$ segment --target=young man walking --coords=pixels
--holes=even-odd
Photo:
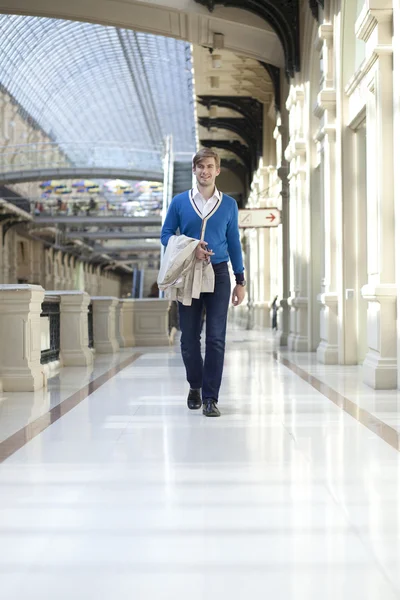
[[[182,234],[200,240],[196,250],[196,258],[200,260],[211,261],[215,276],[215,285],[213,293],[202,293],[199,299],[194,299],[189,307],[179,303],[179,313],[181,334],[181,351],[186,370],[187,380],[190,386],[187,402],[189,409],[199,409],[203,404],[203,415],[211,417],[219,417],[218,398],[222,377],[225,347],[227,314],[230,296],[235,306],[241,304],[245,295],[245,286],[243,262],[238,225],[238,210],[236,201],[231,197],[220,192],[215,185],[215,181],[220,172],[220,160],[218,154],[210,149],[202,149],[193,157],[193,169],[196,179],[196,183],[193,189],[173,197],[161,233],[162,244],[166,246],[170,237],[176,234],[177,230]],[[200,341],[203,306],[206,311],[206,348],[204,364],[202,358]],[[232,294],[228,266],[230,258],[237,283]],[[200,241],[202,229],[205,225],[204,241]]]

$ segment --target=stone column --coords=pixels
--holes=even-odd
[[[41,354],[41,334],[40,319],[41,307],[45,292],[41,286],[29,285],[0,285],[0,329],[1,333],[0,346],[0,378],[2,382],[4,391],[34,391],[42,388],[45,383],[43,368],[40,362]]]
[[[398,165],[400,160],[400,79],[395,76],[393,81],[394,109],[394,164]],[[398,74],[400,67],[400,0],[393,1],[393,27],[394,31],[393,40],[393,72]],[[400,185],[394,185],[395,221],[395,231],[396,257],[400,257]],[[400,390],[400,320],[397,319],[397,386]],[[400,260],[396,260],[396,282],[398,288],[400,281]],[[397,315],[400,315],[400,293],[397,296]]]
[[[95,286],[94,295],[100,295],[101,293],[101,268],[102,267],[98,266],[95,269]]]
[[[271,270],[272,270],[271,261],[270,244],[271,246],[270,233],[270,228],[258,229],[259,274],[258,272],[259,285],[259,292],[258,299],[256,303],[256,321],[258,326],[262,329],[270,327],[270,320]]]
[[[54,267],[53,260],[53,252],[50,248],[45,251],[45,289],[52,289],[57,286],[54,286],[54,280],[53,271]]]
[[[364,64],[368,92],[367,103],[367,221],[368,243],[368,284],[362,288],[362,295],[368,302],[368,352],[364,362],[364,382],[376,389],[392,389],[397,387],[397,352],[396,313],[395,258],[394,166],[393,161],[393,68],[392,45],[392,10],[369,8],[375,4],[369,0],[357,23],[357,37],[366,41],[366,60]]]
[[[42,266],[43,246],[40,242],[33,240],[31,246],[31,250],[30,265],[31,269],[30,280],[33,284],[42,285],[43,275],[42,270]]]
[[[87,366],[93,364],[93,354],[88,346],[89,342],[88,337],[88,308],[90,301],[90,297],[87,293],[79,291],[50,291],[45,294],[51,296],[58,295],[60,298],[60,359],[63,366]]]
[[[119,350],[119,346],[116,334],[116,308],[119,302],[118,298],[110,296],[98,296],[91,299],[93,307],[93,327],[94,347],[97,352],[102,353],[114,353]]]
[[[131,347],[135,346],[134,329],[134,299],[122,299],[119,303],[117,313],[117,319],[119,326],[119,331],[118,340],[120,347]]]
[[[317,361],[326,364],[338,364],[338,302],[337,279],[338,264],[337,247],[337,230],[339,226],[337,212],[336,179],[336,91],[333,85],[334,78],[333,27],[331,23],[323,23],[318,30],[320,45],[318,49],[322,50],[323,82],[314,111],[315,116],[320,118],[320,128],[316,138],[319,148],[321,159],[321,176],[323,183],[321,192],[321,213],[323,225],[323,241],[321,269],[322,273],[321,290],[318,300],[321,306],[320,319],[320,334],[321,340],[317,348]]]
[[[74,289],[73,286],[73,282],[71,276],[71,269],[70,264],[71,260],[71,256],[70,256],[66,254],[63,259],[64,277],[64,289],[70,291]]]
[[[277,167],[276,172],[277,178],[274,187],[274,198],[276,198],[276,206],[281,209],[281,219],[282,223],[277,234],[278,248],[278,257],[281,264],[281,270],[277,278],[278,289],[277,292],[280,300],[279,327],[278,337],[280,346],[287,346],[290,327],[290,320],[289,316],[290,310],[288,300],[290,293],[290,234],[289,211],[290,203],[289,199],[288,176],[288,165],[283,152],[283,148],[287,146],[288,141],[287,112],[283,111],[281,116],[278,115],[276,126],[273,134],[276,144],[276,159]]]
[[[169,344],[168,333],[168,309],[169,301],[165,299],[135,299],[132,301],[134,304],[134,335],[136,346],[165,346]]]
[[[53,254],[53,289],[63,289],[61,285],[62,281],[62,256],[60,251],[54,251]]]
[[[297,351],[308,351],[308,270],[310,229],[309,224],[309,201],[306,186],[306,143],[304,137],[304,91],[302,86],[292,86],[290,92],[286,107],[290,114],[290,139],[285,154],[290,166],[288,178],[290,187],[290,224],[291,246],[291,295],[290,299],[291,313],[291,328],[288,341],[289,349]]]
[[[5,254],[5,264],[7,275],[7,283],[17,285],[17,248],[15,231],[11,229],[5,234],[5,245],[7,246],[7,250]]]

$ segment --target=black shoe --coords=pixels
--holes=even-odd
[[[187,405],[189,409],[193,410],[200,409],[202,405],[202,401],[200,391],[200,389],[192,389],[190,388],[187,400]]]
[[[217,402],[215,401],[207,401],[207,402],[203,404],[203,415],[207,416],[208,417],[217,417],[221,416],[221,414],[217,406]]]

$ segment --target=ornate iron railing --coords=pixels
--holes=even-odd
[[[41,318],[48,318],[49,320],[50,343],[48,348],[41,351],[41,363],[45,364],[59,359],[60,349],[60,299],[56,296],[47,296],[42,304]]]
[[[88,343],[89,348],[93,348],[94,347],[93,326],[93,305],[89,303],[88,310],[88,338],[89,342]]]

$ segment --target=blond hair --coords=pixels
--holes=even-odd
[[[197,152],[193,158],[193,169],[195,169],[197,165],[202,159],[207,158],[214,158],[216,164],[216,168],[219,169],[220,167],[220,158],[217,152],[216,152],[210,148],[202,148]]]

